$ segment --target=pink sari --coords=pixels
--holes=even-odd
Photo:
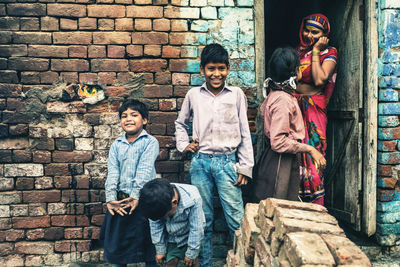
[[[327,144],[326,139],[327,113],[326,108],[334,88],[336,77],[336,68],[333,74],[329,79],[323,90],[323,94],[310,96],[304,95],[296,95],[303,117],[305,128],[305,138],[302,142],[310,145],[314,147],[325,157]],[[303,153],[301,157],[300,170],[301,181],[299,195],[304,201],[313,202],[317,204],[324,205],[324,200],[325,190],[323,184],[323,173],[314,162],[311,156],[307,153]],[[301,82],[313,84],[311,69],[312,47],[307,47],[306,42],[302,40],[302,31],[305,20],[309,20],[322,21],[325,29],[325,34],[329,35],[329,22],[327,18],[320,14],[314,14],[303,19],[303,23],[300,32],[300,37],[301,43],[297,49],[300,57],[300,66],[303,76]],[[320,64],[325,60],[332,60],[336,62],[337,54],[336,48],[329,47],[320,53]]]

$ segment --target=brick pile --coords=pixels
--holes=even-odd
[[[289,201],[270,198],[260,202],[260,204],[246,204],[245,216],[242,222],[241,229],[236,231],[233,249],[228,252],[226,267],[239,267],[299,266],[371,266],[369,259],[354,243],[347,238],[334,217],[328,214],[326,208],[315,204]]]
[[[243,88],[249,100],[249,115],[251,130],[255,131],[256,102],[255,89],[255,64],[253,0],[96,0],[7,0],[0,3],[0,266],[35,266],[67,264],[74,261],[99,262],[102,258],[97,239],[104,214],[104,185],[107,169],[107,154],[112,141],[122,133],[117,112],[121,101],[127,98],[138,98],[147,104],[150,110],[150,124],[147,129],[160,142],[160,154],[155,165],[158,175],[174,182],[185,182],[189,161],[176,150],[173,138],[174,123],[186,92],[190,87],[202,84],[202,77],[199,73],[199,52],[208,43],[217,42],[226,45],[231,57],[231,71],[228,81]],[[66,103],[62,97],[62,90],[79,83],[100,84],[105,91],[106,99],[94,105],[85,104],[77,97]],[[225,257],[228,244],[223,216],[217,209],[215,226],[215,255]]]
[[[380,10],[379,46],[381,49],[378,58],[379,91],[378,118],[378,142],[377,193],[377,229],[375,237],[378,242],[381,246],[385,246],[390,253],[396,253],[400,244],[400,211],[399,213],[400,201],[399,169],[400,159],[400,122],[399,118],[400,110],[400,99],[399,95],[400,83],[400,63],[399,65],[400,54],[399,50],[400,44],[399,38],[394,38],[391,36],[398,36],[400,28],[400,2],[391,0],[393,1],[381,1]]]

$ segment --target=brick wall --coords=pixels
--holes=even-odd
[[[379,42],[380,52],[378,62],[379,70],[379,92],[378,123],[379,127],[378,132],[378,173],[377,182],[378,190],[377,195],[378,199],[377,208],[377,231],[376,238],[381,245],[388,246],[394,246],[399,244],[400,236],[400,189],[398,181],[399,176],[400,152],[400,120],[399,122],[400,108],[399,90],[400,88],[400,66],[399,62],[400,58],[400,2],[393,0],[380,1],[379,18]]]
[[[173,181],[183,182],[189,165],[182,155],[177,153],[173,139],[174,121],[187,90],[203,82],[199,72],[199,53],[206,43],[219,42],[227,47],[231,57],[231,72],[228,82],[242,87],[249,99],[249,123],[254,133],[256,109],[255,82],[254,18],[251,0],[96,0],[8,0],[0,2],[0,266],[29,266],[58,265],[74,261],[98,261],[102,258],[97,241],[104,210],[104,187],[108,149],[115,138],[122,134],[117,113],[120,101],[130,97],[139,98],[150,107],[150,121],[149,130],[160,142],[160,154],[156,166],[158,174]],[[77,98],[69,102],[63,101],[62,91],[79,83],[101,84],[105,92],[106,99],[94,105],[85,104]],[[217,232],[215,240],[217,256],[224,256],[227,248],[226,235]],[[215,225],[216,231],[224,231],[226,228],[221,214]]]

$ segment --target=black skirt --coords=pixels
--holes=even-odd
[[[104,246],[104,260],[113,264],[125,264],[143,262],[151,263],[155,262],[155,248],[151,241],[150,231],[148,219],[144,217],[138,206],[131,215],[127,215],[121,216],[117,214],[113,216],[107,211],[102,225],[99,238]]]
[[[253,173],[253,178],[254,182],[253,187],[253,192],[254,202],[258,202],[262,200],[270,197],[295,201],[299,201],[298,196],[300,184],[300,173],[297,154],[281,153],[274,152],[271,147],[270,140],[266,137],[266,148],[259,161],[255,167]]]

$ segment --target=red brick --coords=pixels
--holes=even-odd
[[[172,86],[170,85],[146,85],[143,90],[144,94],[144,97],[150,97],[148,98],[159,97],[168,97],[172,96]]]
[[[64,234],[64,228],[60,227],[52,227],[44,229],[44,239],[47,240],[59,240],[63,238]]]
[[[153,22],[153,30],[158,31],[170,31],[171,27],[171,24],[169,19],[155,19]]]
[[[106,47],[104,46],[100,46],[91,45],[88,49],[88,54],[89,58],[101,58],[106,57]]]
[[[392,201],[395,195],[395,189],[387,189],[377,188],[377,200],[383,202],[387,202]]]
[[[21,190],[26,190],[33,189],[34,187],[34,179],[32,178],[20,177],[16,179],[16,186],[15,184],[16,189]]]
[[[43,216],[39,217],[16,217],[12,218],[13,228],[22,228],[22,229],[26,228],[33,229],[31,228],[49,227],[50,225],[50,216]]]
[[[53,188],[53,181],[52,177],[40,177],[35,179],[35,189],[49,189]]]
[[[78,251],[82,252],[83,251],[89,251],[91,246],[91,241],[89,240],[65,240],[63,241],[56,241],[54,245],[54,250],[57,252],[71,252]]]
[[[84,215],[80,215],[76,216],[76,225],[79,226],[89,226],[90,224],[88,216]]]
[[[6,241],[17,241],[23,239],[25,236],[24,230],[16,230],[13,229],[5,231],[5,235]]]
[[[392,170],[392,166],[390,165],[384,165],[378,164],[377,172],[378,176],[386,176],[391,177],[393,174]]]
[[[36,150],[38,151],[33,151],[33,162],[36,163],[50,163],[51,161],[51,153],[48,151],[42,151]]]
[[[188,31],[188,21],[186,20],[171,20],[171,30],[174,31],[184,31],[184,32]]]
[[[21,76],[20,74],[21,79],[21,83],[26,84],[39,84],[40,82],[40,77],[38,72],[21,72]]]
[[[115,84],[116,80],[116,73],[114,72],[102,72],[98,73],[98,80],[100,84],[106,85],[110,85]]]
[[[89,70],[89,64],[87,60],[79,59],[52,59],[51,62],[51,70],[56,71],[80,71],[80,72]]]
[[[74,215],[61,215],[59,216],[51,216],[51,225],[54,226],[76,226],[76,216]]]
[[[151,19],[135,19],[135,30],[138,31],[151,31],[152,27],[152,23]]]
[[[130,44],[131,42],[131,33],[129,32],[94,32],[93,35],[93,43],[96,44]]]
[[[180,56],[180,49],[179,47],[169,46],[163,46],[162,55],[163,58],[179,58]]]
[[[0,82],[0,97],[17,96],[19,96],[22,90],[22,85],[18,84],[1,84]]]
[[[174,148],[175,146],[175,142],[172,136],[156,136],[156,137],[159,142],[160,149],[161,148]]]
[[[16,125],[10,125],[9,130],[9,134],[13,136],[27,136],[28,134],[28,126],[25,124],[18,124]]]
[[[63,30],[77,30],[78,27],[77,20],[70,19],[60,18],[60,29]]]
[[[127,17],[142,18],[159,18],[163,17],[163,7],[155,6],[137,6],[131,5],[133,6],[127,6]]]
[[[58,190],[45,190],[47,191],[42,191],[39,193],[36,191],[23,191],[23,201],[26,203],[35,203],[52,202],[56,202],[60,201],[60,191]]]
[[[17,56],[27,56],[27,45],[23,44],[25,45],[0,45],[0,56],[4,57]]]
[[[184,73],[173,73],[172,78],[172,84],[175,85],[189,85],[190,83],[190,74]]]
[[[64,238],[67,239],[79,239],[83,237],[83,232],[82,228],[66,228],[64,231]]]
[[[12,178],[0,178],[0,191],[9,191],[14,189],[14,179]]]
[[[92,156],[91,152],[83,151],[74,151],[70,152],[66,151],[54,151],[53,154],[53,162],[88,162],[92,160]]]
[[[160,99],[159,101],[159,105],[160,111],[175,111],[176,109],[176,99]]]
[[[28,48],[28,55],[31,57],[68,57],[68,47],[64,46],[48,45],[30,45]]]
[[[141,59],[137,60],[129,60],[129,66],[131,71],[138,72],[159,72],[164,71],[167,67],[167,61],[162,59]]]
[[[129,96],[131,92],[129,88],[125,87],[121,87],[111,86],[110,87],[106,87],[104,88],[105,94],[109,97],[125,97]]]
[[[161,55],[161,46],[159,45],[145,45],[144,48],[144,55],[147,56],[152,56],[157,57]]]
[[[0,244],[4,242],[6,238],[6,236],[5,231],[0,231]]]
[[[81,202],[89,202],[89,191],[87,190],[63,190],[62,192],[62,196],[61,201],[64,202],[74,202],[72,203]]]
[[[50,17],[41,17],[41,30],[44,31],[58,31],[59,29],[59,23],[58,18]]]
[[[159,161],[155,163],[157,172],[166,173],[178,173],[183,171],[183,162],[179,161]]]
[[[143,46],[139,45],[128,45],[126,48],[126,52],[128,57],[141,57],[143,54]]]
[[[70,46],[68,49],[69,57],[86,58],[87,58],[87,47],[85,46]]]
[[[111,58],[124,58],[125,54],[125,47],[123,46],[109,45],[107,48],[107,56]]]
[[[168,2],[170,1],[166,0],[154,0],[153,3],[153,5],[168,5]]]
[[[47,15],[51,16],[68,17],[85,17],[86,15],[86,5],[72,4],[61,4],[57,3],[59,4],[48,4],[47,7]]]
[[[23,100],[18,98],[8,98],[7,101],[7,110],[21,111],[25,111],[25,104]]]
[[[96,84],[98,80],[98,75],[95,73],[80,73],[79,76],[79,82],[82,84]]]
[[[24,254],[48,254],[53,252],[53,244],[49,242],[17,242],[15,245],[15,250],[17,253]]]
[[[32,155],[30,151],[24,150],[13,150],[12,158],[15,163],[31,162],[32,158]]]
[[[249,120],[252,119],[256,119],[258,111],[256,110],[258,109],[253,109],[249,108],[247,112],[247,115]]]
[[[9,17],[3,17],[3,15],[0,19],[0,30],[19,30],[19,18]]]
[[[382,145],[382,149],[379,151],[396,151],[397,143],[397,142],[392,140],[390,141],[380,141],[380,142]]]
[[[114,19],[98,19],[98,30],[105,31],[113,31],[114,29]]]
[[[159,32],[136,32],[132,33],[132,44],[167,44],[168,42],[168,35],[167,33]]]
[[[53,43],[56,44],[91,44],[92,42],[92,33],[86,32],[72,31],[74,32],[54,32],[53,35]]]
[[[125,6],[121,5],[102,5],[96,4],[98,5],[88,5],[87,7],[88,13],[88,17],[109,18],[116,18],[125,17]]]
[[[52,163],[45,166],[45,176],[58,176],[65,175],[67,176],[73,174],[75,175],[80,173],[83,172],[83,168],[82,164],[70,163],[69,164],[65,163]]]
[[[101,226],[104,219],[105,214],[104,216],[104,214],[100,215],[93,215],[91,219],[91,223],[94,225]]]
[[[92,59],[91,62],[92,67],[92,71],[98,72],[99,71],[128,71],[128,60],[122,59]]]
[[[32,229],[34,230],[29,230],[26,232],[26,236],[27,240],[36,240],[43,239],[44,237],[44,233],[45,233],[44,229]]]
[[[150,112],[150,119],[151,123],[174,123],[177,118],[177,112]]]
[[[122,18],[120,19],[116,19],[115,22],[115,30],[120,31],[133,31],[134,27],[133,26],[133,19],[131,18]]]
[[[134,0],[136,5],[146,5],[150,4],[150,5],[152,4],[152,0]]]
[[[42,216],[46,215],[46,204],[44,203],[35,203],[33,204],[29,204],[28,208],[29,212],[29,216]]]
[[[171,45],[180,45],[185,44],[189,45],[198,44],[203,44],[204,46],[203,40],[205,40],[206,39],[204,33],[186,33],[174,32],[169,34],[169,41]]]
[[[91,226],[93,227],[85,227],[83,231],[83,238],[87,239],[91,239],[91,240],[95,239],[99,239],[100,229],[100,227],[95,227]]]
[[[78,22],[79,26],[79,30],[95,30],[97,27],[97,22],[96,18],[79,18]]]
[[[108,101],[104,101],[100,102],[95,105],[90,105],[88,108],[88,112],[91,113],[108,112],[110,111]]]
[[[29,70],[36,71],[44,71],[48,70],[49,66],[49,61],[48,59],[36,58],[27,58],[19,57],[17,58],[9,58],[8,63],[8,65],[9,69],[13,70],[17,70],[24,71],[24,70],[29,71]]]
[[[0,71],[0,82],[3,83],[18,83],[19,81],[19,79],[16,71],[12,71],[6,70],[4,71]]]
[[[40,75],[40,82],[43,84],[51,84],[55,83],[58,79],[59,77],[57,72],[54,72],[48,71],[46,72],[41,72]]]
[[[25,31],[39,31],[39,19],[37,18],[20,18],[20,30]]]
[[[60,76],[64,82],[69,83],[77,83],[78,81],[78,76],[77,72],[62,72],[61,71]]]
[[[197,60],[181,59],[171,59],[170,62],[170,71],[181,72],[187,72],[188,66],[189,65],[192,63],[195,64],[199,62]]]
[[[46,150],[54,150],[54,139],[50,138],[41,138],[39,139],[30,139],[29,141],[29,145],[31,149]]]
[[[51,41],[52,37],[51,33],[39,32],[14,32],[13,35],[13,43],[36,44],[51,44]]]
[[[14,244],[12,243],[0,243],[0,255],[1,257],[6,256],[12,254],[13,254],[13,252]],[[6,266],[5,264],[4,266]]]
[[[158,84],[170,84],[171,82],[171,73],[169,72],[159,72],[155,74],[155,83]]]
[[[34,3],[36,4],[25,3],[21,4],[19,3],[17,4],[8,4],[7,7],[7,11],[8,15],[15,16],[42,16],[46,14],[46,5],[44,4],[40,4]]]
[[[102,214],[103,212],[103,204],[101,203],[88,203],[90,204],[85,204],[85,214],[90,215],[98,214]]]
[[[9,218],[0,218],[0,230],[10,229],[12,226],[11,219]]]

